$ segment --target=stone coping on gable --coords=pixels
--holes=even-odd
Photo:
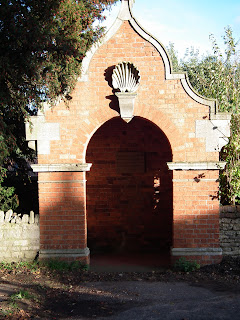
[[[35,164],[31,165],[32,168],[34,172],[81,172],[90,171],[90,169],[92,165],[91,163],[75,163],[71,164]]]
[[[169,170],[221,170],[225,168],[226,162],[218,161],[214,162],[167,162],[167,167],[168,165]]]

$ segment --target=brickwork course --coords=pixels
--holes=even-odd
[[[78,259],[89,263],[89,252],[102,250],[136,252],[155,252],[160,255],[167,252],[174,260],[182,256],[197,260],[203,264],[213,263],[221,261],[222,253],[219,244],[219,216],[218,181],[219,169],[225,164],[219,163],[219,151],[227,141],[226,137],[229,133],[229,116],[224,114],[218,115],[216,101],[202,98],[192,91],[185,74],[172,74],[170,60],[163,46],[140,27],[132,15],[131,2],[123,0],[119,15],[115,23],[101,43],[96,45],[83,61],[83,71],[67,108],[63,101],[59,101],[53,109],[45,108],[45,112],[33,119],[34,127],[32,132],[27,130],[27,139],[38,143],[38,165],[33,166],[38,173],[39,187],[40,233],[40,259],[51,258]],[[128,60],[139,70],[141,77],[134,104],[133,119],[127,123],[120,115],[120,104],[112,85],[112,74],[116,64]]]

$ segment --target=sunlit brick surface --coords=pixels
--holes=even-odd
[[[127,20],[109,41],[101,46],[91,60],[88,72],[88,81],[78,83],[67,106],[62,102],[46,113],[46,122],[60,123],[60,141],[51,141],[49,155],[39,155],[39,164],[93,162],[93,168],[87,176],[87,199],[85,192],[85,173],[39,173],[39,196],[42,249],[52,249],[85,248],[87,244],[87,222],[89,230],[89,246],[95,248],[110,245],[135,249],[148,248],[160,248],[164,242],[166,247],[219,247],[218,197],[218,171],[179,171],[167,172],[166,161],[183,162],[218,161],[219,152],[206,152],[205,138],[195,138],[195,121],[209,118],[209,108],[193,100],[184,90],[179,80],[165,80],[164,62],[156,49],[133,30]],[[115,65],[123,61],[131,61],[139,70],[142,77],[135,102],[134,119],[128,125],[120,119],[118,101],[111,86],[111,74]],[[147,155],[146,173],[116,174],[116,153],[123,150],[142,152]],[[158,214],[153,211],[154,178],[157,169],[164,173],[161,179],[162,196],[158,204]],[[88,212],[88,222],[86,218],[86,208]]]

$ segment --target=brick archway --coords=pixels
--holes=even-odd
[[[173,199],[172,182],[172,172],[168,170],[166,162],[172,161],[172,151],[168,140],[164,133],[154,123],[139,117],[134,117],[130,123],[125,122],[119,117],[108,121],[97,130],[89,142],[86,155],[86,161],[92,164],[92,168],[87,174],[87,213],[88,235],[88,246],[92,252],[164,252],[169,251],[172,244]]]
[[[225,162],[219,162],[219,151],[227,143],[230,132],[230,114],[218,114],[217,101],[203,98],[192,90],[186,74],[172,72],[170,60],[164,47],[140,26],[132,14],[130,1],[124,0],[117,18],[113,26],[102,40],[93,46],[82,62],[82,72],[72,96],[68,110],[60,97],[53,109],[44,104],[44,112],[39,112],[38,117],[32,117],[33,131],[28,124],[26,133],[30,148],[35,146],[37,140],[38,163],[32,166],[34,171],[38,172],[40,224],[40,259],[58,258],[71,260],[78,259],[88,262],[89,252],[87,241],[86,209],[88,209],[88,243],[91,250],[102,248],[110,250],[159,250],[169,248],[172,243],[172,262],[181,257],[199,261],[202,265],[221,261],[222,251],[219,245],[219,203],[217,198],[219,170],[225,167]],[[121,116],[127,120],[135,116],[127,125],[118,117],[117,100],[107,74],[109,69],[127,60],[139,70],[141,77],[140,84],[131,102],[134,107],[134,112],[127,115],[120,111]],[[130,103],[117,93],[119,106],[123,107]],[[94,163],[88,176],[86,204],[86,173],[91,167],[90,163]],[[98,129],[92,137],[93,131]]]

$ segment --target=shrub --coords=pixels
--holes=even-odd
[[[195,261],[190,261],[183,257],[177,260],[174,265],[174,270],[184,272],[191,272],[196,270],[200,268],[200,265]]]

